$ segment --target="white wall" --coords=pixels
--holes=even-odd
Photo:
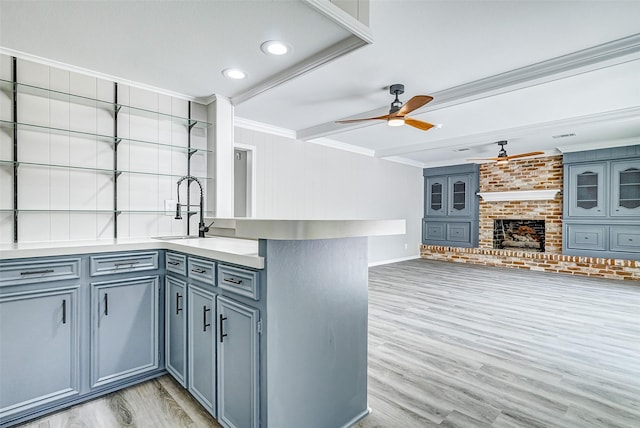
[[[114,188],[113,175],[108,172],[21,164],[19,168],[18,183],[19,216],[19,242],[113,238],[114,233],[113,213],[105,212],[113,209]],[[118,209],[124,212],[118,216],[118,237],[184,234],[186,222],[174,220],[172,215],[162,215],[165,199],[176,199],[176,180],[187,172],[187,152],[159,145],[123,141],[118,148],[118,169],[137,173],[122,173],[118,179]],[[81,136],[43,130],[35,131],[18,128],[18,159],[23,162],[106,169],[113,169],[113,144],[90,135]],[[114,135],[113,112],[100,105],[84,105],[71,101],[20,93],[18,99],[18,122],[110,136]],[[114,101],[114,83],[109,81],[18,59],[18,82],[87,97]],[[156,115],[129,114],[124,108],[118,118],[118,136],[186,147],[188,134],[185,126],[163,120]],[[118,85],[118,102],[152,111],[188,117],[188,101],[124,85]],[[13,237],[12,202],[12,165],[1,165],[0,173],[0,242],[12,242]],[[12,141],[10,128],[3,128],[0,139],[0,160],[12,160]],[[11,121],[11,93],[3,91],[0,95],[0,119]],[[206,154],[196,153],[192,158],[192,175],[206,176]],[[11,80],[11,58],[0,54],[0,78]],[[207,144],[205,131],[193,129],[191,146],[205,148]],[[192,104],[192,117],[205,120],[207,112],[206,106]],[[194,183],[191,190],[192,203],[198,204],[199,191]],[[197,215],[190,222],[197,231]],[[186,189],[182,190],[182,198],[186,201]]]
[[[406,219],[408,234],[400,236],[372,237],[369,241],[369,262],[374,263],[418,256],[421,239],[421,229],[423,181],[421,168],[405,165],[247,129],[236,127],[234,142],[257,147],[257,203],[256,218],[339,219]]]

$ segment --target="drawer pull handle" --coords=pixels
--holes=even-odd
[[[52,273],[55,271],[52,269],[43,269],[45,270],[29,271],[25,271],[20,273],[20,275],[28,275],[41,274]]]
[[[180,264],[180,262],[174,261],[167,261],[167,264],[174,266],[176,266]]]
[[[178,315],[180,311],[184,310],[180,306],[180,300],[183,296],[178,293],[176,293],[176,315]]]
[[[206,270],[202,269],[192,269],[191,271],[195,273],[202,274],[206,272]]]
[[[223,331],[223,322],[228,319],[221,314],[219,316],[219,322],[220,338],[220,342],[223,343],[223,338],[228,335],[226,334],[224,334]]]
[[[239,285],[240,283],[241,285],[242,281],[241,279],[229,278],[225,278],[224,281],[227,282]]]
[[[132,265],[140,263],[140,261],[130,261],[128,262],[121,262],[113,264],[116,266],[116,267],[128,265]]]
[[[104,315],[107,316],[108,316],[108,293],[105,293],[104,297],[105,305]]]
[[[205,306],[203,306],[203,331],[206,332],[208,327],[212,325],[209,323],[207,323],[207,312],[208,312],[212,309],[209,309]]]
[[[66,320],[67,316],[66,312],[66,299],[63,299],[62,304],[62,323],[65,324],[66,324]]]

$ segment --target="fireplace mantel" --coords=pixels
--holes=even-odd
[[[485,202],[513,201],[536,200],[550,200],[555,198],[555,195],[562,189],[545,189],[541,190],[532,190],[512,191],[490,192],[478,192],[477,195],[481,196]]]

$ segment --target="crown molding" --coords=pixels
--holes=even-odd
[[[24,60],[67,71],[80,74],[91,77],[109,81],[128,86],[188,101],[192,101],[203,105],[202,99],[175,92],[149,85],[115,76],[95,71],[48,59],[38,56],[0,46],[0,54],[11,56]]]
[[[616,147],[622,147],[640,144],[640,137],[635,137],[633,138],[629,138],[614,140],[600,141],[585,143],[581,143],[572,145],[558,146],[557,149],[562,153],[582,152],[582,151],[602,149]]]
[[[326,138],[320,138],[312,140],[307,141],[307,142],[337,149],[367,156],[374,157],[375,151],[372,149],[362,148],[364,147],[349,144]]]
[[[238,117],[236,116],[234,119],[234,125],[241,128],[265,133],[292,139],[296,139],[296,132],[292,130],[271,125],[247,119]]]
[[[640,59],[640,33],[571,53],[491,76],[432,93],[434,100],[419,110],[420,114],[522,89],[589,72],[610,67]],[[300,139],[310,139],[324,137],[374,125],[372,122],[361,122],[353,124],[339,125],[332,121],[297,131]],[[388,113],[388,109],[383,107],[356,114],[345,119],[377,116]]]

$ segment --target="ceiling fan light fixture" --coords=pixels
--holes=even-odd
[[[261,49],[265,54],[270,55],[279,56],[287,54],[291,51],[291,47],[287,43],[280,41],[275,40],[266,41],[261,44]]]
[[[387,124],[390,126],[395,127],[404,125],[405,122],[404,117],[392,117],[388,119]]]

